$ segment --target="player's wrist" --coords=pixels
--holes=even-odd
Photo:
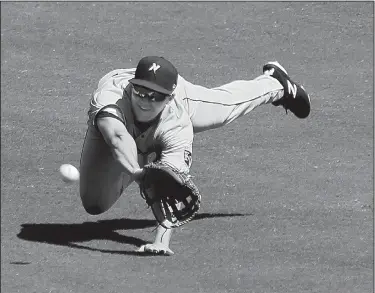
[[[143,168],[139,168],[141,169],[137,169],[133,174],[133,178],[135,182],[139,184],[141,181],[144,174],[144,172]]]

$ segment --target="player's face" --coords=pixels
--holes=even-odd
[[[147,122],[155,118],[164,108],[170,100],[171,100],[172,96],[170,96],[155,92],[151,90],[141,87],[137,86],[133,86],[132,91],[131,100],[132,104],[132,108],[136,119],[141,122]]]

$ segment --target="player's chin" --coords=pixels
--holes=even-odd
[[[158,114],[151,110],[143,110],[140,108],[135,111],[134,112],[136,119],[140,122],[148,122],[154,119],[157,115]]]

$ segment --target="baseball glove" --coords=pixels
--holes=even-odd
[[[199,191],[188,174],[182,173],[161,161],[157,161],[144,166],[144,172],[142,178],[139,183],[141,196],[146,200],[146,202],[151,208],[156,219],[160,225],[167,229],[178,227],[187,223],[192,220],[200,208],[201,196]]]

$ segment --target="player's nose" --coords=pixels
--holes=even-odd
[[[141,105],[150,106],[152,105],[152,101],[151,100],[147,98],[144,98],[140,100],[140,103]]]

